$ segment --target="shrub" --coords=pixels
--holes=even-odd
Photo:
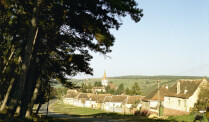
[[[133,114],[135,115],[148,116],[150,115],[150,111],[146,109],[142,109],[139,111],[137,111]]]

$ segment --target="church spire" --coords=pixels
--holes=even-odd
[[[103,79],[106,79],[106,74],[104,70],[104,74]]]

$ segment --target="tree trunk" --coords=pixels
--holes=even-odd
[[[10,60],[11,60],[11,59],[13,55],[15,50],[14,45],[12,45],[11,50],[10,56],[9,57],[7,61],[6,59],[5,65],[2,71],[2,74],[5,72]]]
[[[33,9],[33,15],[31,21],[31,26],[29,32],[28,38],[25,49],[24,56],[22,64],[21,71],[17,85],[16,85],[14,90],[15,90],[14,94],[12,94],[10,103],[9,104],[7,112],[7,117],[9,118],[13,116],[14,116],[15,112],[17,107],[20,102],[25,86],[26,78],[30,63],[34,46],[36,39],[38,31],[37,25],[38,13],[38,8],[39,4],[37,2],[35,6]]]
[[[39,104],[35,114],[37,115],[42,105],[42,103],[40,101]]]
[[[4,110],[9,97],[12,90],[12,87],[14,83],[15,79],[14,76],[11,80],[8,88],[5,96],[2,104],[0,110],[2,112]],[[21,58],[20,56],[18,59],[18,64],[20,64]]]
[[[36,85],[35,90],[34,90],[32,98],[31,97],[31,102],[29,103],[28,108],[26,112],[26,118],[29,118],[31,116],[33,107],[38,94],[38,91],[40,87],[41,82],[40,78],[39,78]]]
[[[23,118],[25,118],[26,111],[28,108],[28,106],[30,102],[30,100],[33,95],[33,94],[35,87],[36,83],[38,79],[35,74],[37,74],[36,68],[35,57],[32,61],[32,62],[28,71],[28,73],[26,81],[26,87],[23,94],[24,94],[21,100],[21,109],[20,114],[19,116]]]
[[[5,96],[2,104],[0,109],[1,113],[5,108],[7,102],[10,94],[11,93],[13,84],[15,80],[15,78],[13,77],[10,82],[10,84],[7,90],[7,92]]]

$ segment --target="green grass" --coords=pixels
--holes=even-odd
[[[54,111],[60,113],[74,115],[92,115],[102,113],[104,113],[104,111],[97,109],[84,108],[80,107],[73,106],[64,104],[61,102],[57,102],[55,103],[51,106]]]
[[[195,119],[194,116],[195,115],[185,115],[183,116],[169,116],[168,119],[169,120],[182,121],[191,122]]]
[[[169,116],[168,119],[169,120],[181,121],[182,122],[182,121],[185,122],[193,122],[195,118],[195,115],[191,114],[190,115],[176,116]],[[207,122],[207,119],[204,115],[204,122]]]

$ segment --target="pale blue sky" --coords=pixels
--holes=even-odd
[[[81,74],[76,76],[75,78],[80,78],[84,79],[93,77],[98,78],[102,77],[104,70],[105,70],[108,77],[128,75],[188,75],[209,76],[209,0],[137,0],[139,7],[143,9],[144,16],[140,22],[136,23],[131,20],[129,16],[123,19],[123,24],[119,30],[111,30],[116,39],[113,47],[112,48],[112,53],[106,54],[112,58],[110,59],[98,54],[93,54],[94,59],[90,62],[91,66],[94,70],[94,76]]]

